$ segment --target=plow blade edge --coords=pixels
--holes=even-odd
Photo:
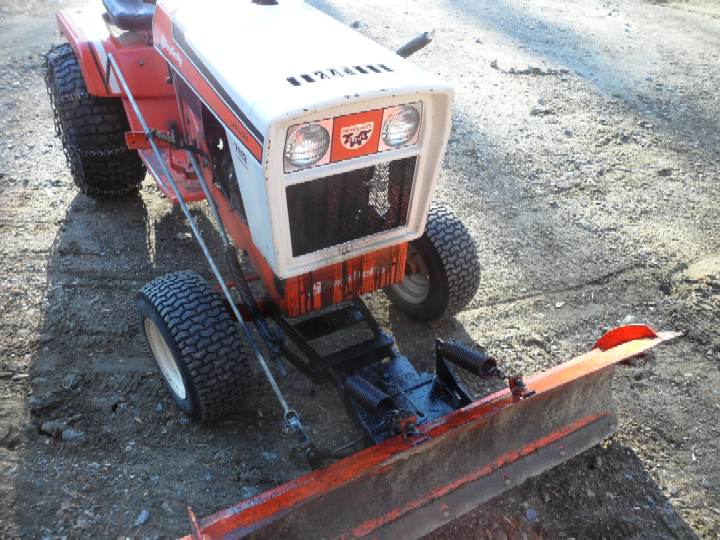
[[[559,464],[597,444],[614,432],[616,424],[611,386],[614,365],[678,335],[670,332],[656,334],[647,328],[637,325],[616,330],[603,337],[593,351],[526,380],[527,388],[536,393],[527,399],[514,398],[509,390],[500,391],[427,425],[422,425],[415,446],[397,437],[359,452],[324,469],[310,473],[194,523],[192,538],[417,538],[473,509],[479,504]]]

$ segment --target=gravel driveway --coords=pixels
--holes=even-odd
[[[395,0],[315,0],[311,3],[393,49],[420,32],[435,28],[436,40],[413,61],[451,81],[456,89],[454,127],[437,197],[455,208],[479,242],[484,280],[468,311],[432,330],[401,317],[380,293],[368,300],[382,324],[395,334],[402,352],[429,367],[435,335],[481,343],[514,370],[534,373],[587,350],[602,330],[624,321],[643,320],[660,329],[684,330],[686,337],[617,372],[615,385],[621,428],[610,441],[513,490],[431,535],[435,538],[503,538],[494,534],[579,538],[720,538],[720,267],[719,158],[720,8],[715,1],[565,0]],[[52,14],[59,8],[88,2],[4,0],[0,6],[0,297],[0,537],[162,538],[187,533],[186,506],[202,516],[300,474],[304,469],[279,429],[280,415],[266,389],[258,389],[241,418],[208,427],[191,426],[169,401],[143,342],[133,304],[134,292],[151,278],[179,268],[204,270],[179,212],[160,197],[149,178],[135,199],[101,203],[75,192],[53,126],[42,76],[43,53],[57,40]],[[283,382],[321,443],[349,441],[354,432],[327,417],[337,407],[335,393],[291,375]],[[195,208],[201,226],[211,227],[200,207]]]

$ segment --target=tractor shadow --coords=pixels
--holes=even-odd
[[[28,427],[23,436],[25,449],[14,480],[17,523],[22,537],[65,536],[110,537],[140,534],[144,537],[175,536],[188,532],[187,506],[205,516],[300,474],[291,452],[292,441],[281,432],[281,413],[261,381],[248,395],[242,413],[233,419],[202,426],[191,424],[171,401],[144,340],[134,303],[135,295],[146,282],[170,271],[195,270],[209,278],[207,265],[179,208],[171,206],[148,182],[138,196],[103,202],[79,194],[70,202],[49,252],[45,282],[46,306],[38,331],[38,343],[29,368]],[[193,205],[192,213],[213,253],[222,253],[213,226],[200,207]],[[137,515],[146,508],[154,518],[140,529],[132,528]]]

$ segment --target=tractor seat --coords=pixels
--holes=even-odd
[[[155,9],[155,1],[131,0],[102,0],[111,23],[121,29],[131,31],[143,31],[151,29],[153,16]]]

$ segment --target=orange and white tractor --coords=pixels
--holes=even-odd
[[[299,0],[103,0],[96,10],[59,12],[59,27],[68,42],[48,52],[46,78],[58,131],[75,184],[87,195],[104,198],[133,192],[149,171],[161,192],[183,210],[216,283],[188,270],[161,276],[142,287],[137,296],[143,331],[170,394],[183,412],[199,423],[234,414],[240,406],[255,362],[281,407],[285,431],[295,439],[314,471],[200,521],[190,513],[193,538],[417,538],[503,491],[601,442],[617,427],[611,392],[612,366],[674,336],[637,324],[606,333],[591,352],[531,378],[505,372],[493,358],[473,346],[437,339],[435,373],[418,372],[373,317],[361,296],[382,289],[401,312],[418,321],[434,321],[452,316],[465,308],[478,290],[480,269],[476,244],[451,209],[432,201],[451,127],[452,87],[405,59],[431,40],[425,33],[398,51],[390,51]],[[302,423],[302,403],[289,403],[277,376],[285,372],[284,361],[298,374],[335,386],[352,421],[365,433],[358,445],[328,451],[315,445]],[[213,254],[189,211],[188,202],[206,201],[224,247]],[[326,355],[314,343],[352,326],[365,326],[367,336]],[[492,377],[506,382],[505,389],[477,399],[457,376],[460,369],[471,377]]]

